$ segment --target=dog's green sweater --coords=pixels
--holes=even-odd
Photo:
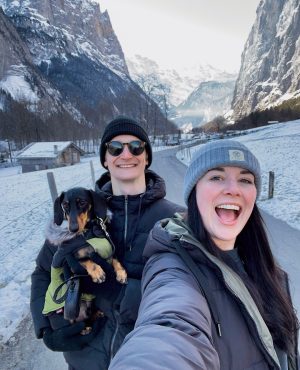
[[[48,287],[45,298],[45,302],[43,310],[43,314],[47,315],[60,309],[64,307],[65,302],[59,303],[55,303],[53,297],[56,290],[61,284],[63,284],[61,288],[58,293],[56,299],[58,300],[66,294],[67,285],[62,283],[64,282],[63,278],[63,267],[55,267],[51,266],[51,281]],[[112,258],[112,246],[106,238],[92,238],[85,241],[92,246],[97,254],[111,264]],[[82,293],[81,299],[87,301],[91,301],[95,296],[91,294]]]

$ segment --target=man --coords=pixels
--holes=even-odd
[[[37,258],[37,266],[32,276],[31,310],[35,329],[36,336],[43,339],[48,348],[55,351],[62,351],[69,366],[69,370],[102,370],[107,369],[111,360],[122,343],[125,336],[133,329],[140,301],[140,281],[144,265],[142,254],[149,232],[157,221],[163,218],[170,217],[177,211],[182,211],[183,208],[164,199],[166,193],[164,180],[155,173],[148,169],[152,161],[152,150],[148,135],[142,127],[134,120],[126,117],[118,117],[106,126],[100,146],[100,159],[102,166],[108,170],[96,183],[96,191],[102,194],[106,198],[109,209],[112,215],[109,231],[116,248],[116,256],[125,268],[128,276],[128,284],[123,286],[112,279],[105,282],[101,286],[95,300],[96,306],[103,311],[106,317],[106,321],[102,328],[94,328],[91,334],[85,336],[79,335],[82,328],[81,322],[54,331],[50,326],[49,320],[42,315],[45,295],[50,279],[50,267],[55,248],[46,242]]]

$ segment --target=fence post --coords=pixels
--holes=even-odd
[[[92,185],[94,189],[95,183],[95,176],[93,164],[92,160],[90,160],[91,175],[92,179]]]
[[[273,198],[274,192],[274,186],[275,176],[273,171],[269,171],[269,184],[268,199]]]
[[[55,200],[58,196],[58,194],[57,189],[53,172],[47,172],[47,175],[48,183],[51,195],[52,200],[53,204]]]

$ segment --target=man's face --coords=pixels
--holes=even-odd
[[[114,183],[132,182],[137,183],[141,181],[144,183],[145,181],[145,173],[144,175],[145,168],[148,163],[146,150],[144,150],[142,154],[138,155],[133,155],[129,150],[128,145],[125,145],[121,154],[117,156],[112,155],[106,150],[104,166],[107,167],[111,175],[111,178]],[[131,135],[119,135],[113,138],[111,141],[118,141],[122,143],[128,143],[135,140],[142,141],[135,136]]]

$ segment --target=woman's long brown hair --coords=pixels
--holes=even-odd
[[[285,274],[279,267],[274,259],[259,210],[255,204],[253,211],[248,221],[236,240],[236,246],[240,257],[243,262],[245,269],[249,278],[243,277],[245,284],[249,290],[259,309],[263,318],[269,329],[275,344],[284,351],[291,352],[295,344],[293,340],[299,327],[299,323],[293,308],[292,304],[286,284],[286,278]],[[196,190],[194,187],[188,201],[187,221],[195,236],[204,246],[209,252],[219,258],[223,259],[223,256],[219,249],[213,242],[205,228],[197,205]]]

